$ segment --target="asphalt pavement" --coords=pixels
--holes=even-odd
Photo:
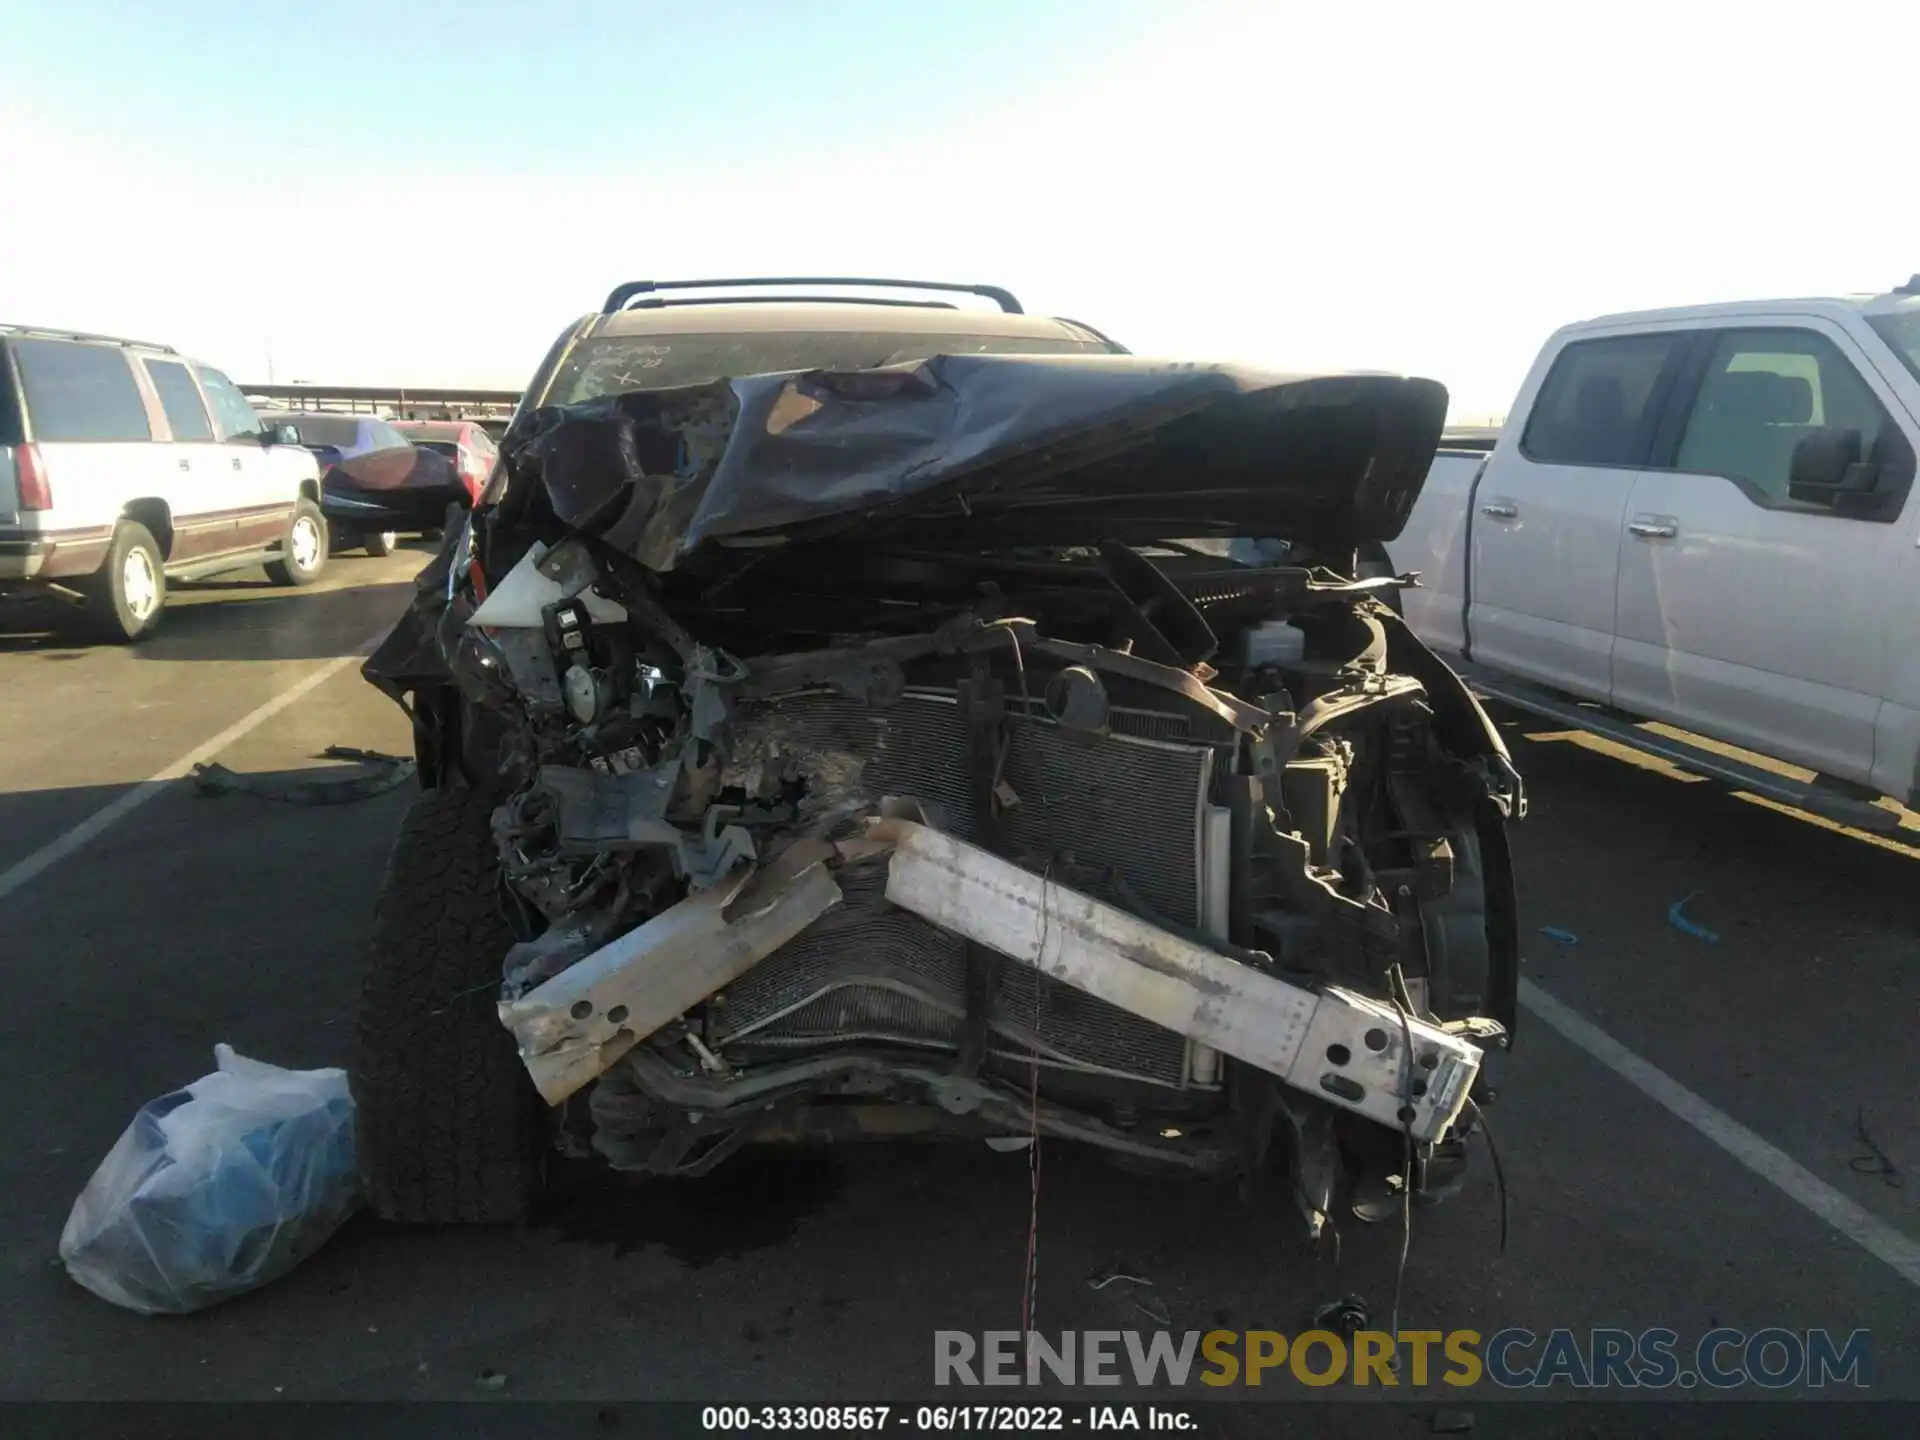
[[[270,1288],[191,1318],[148,1319],[117,1311],[71,1283],[54,1258],[66,1211],[139,1104],[210,1070],[214,1043],[295,1067],[344,1063],[372,897],[407,790],[330,808],[198,795],[176,777],[210,757],[245,775],[316,771],[328,744],[405,752],[405,718],[359,678],[355,656],[400,610],[423,553],[338,558],[316,590],[286,592],[247,577],[184,591],[148,644],[91,648],[45,630],[36,613],[0,610],[0,1043],[12,1082],[0,1129],[0,1399],[843,1400],[934,1396],[933,1331],[1017,1328],[1031,1198],[1027,1157],[950,1144],[766,1151],[678,1185],[570,1174],[546,1216],[521,1231],[402,1231],[360,1217],[301,1269]],[[1499,1099],[1490,1112],[1512,1208],[1503,1256],[1493,1169],[1481,1155],[1460,1198],[1416,1213],[1400,1302],[1401,1329],[1673,1328],[1689,1341],[1715,1326],[1872,1333],[1872,1397],[1920,1399],[1920,1271],[1902,1268],[1920,1236],[1920,1099],[1914,1038],[1920,1011],[1920,847],[1854,835],[1507,717],[1534,813],[1516,832],[1531,1005],[1511,1054],[1491,1061]],[[1384,1327],[1394,1295],[1400,1228],[1343,1223],[1338,1260],[1306,1251],[1285,1198],[1134,1175],[1063,1145],[1046,1147],[1039,1198],[1038,1330],[1149,1328],[1138,1285],[1089,1286],[1116,1268],[1149,1281],[1171,1329],[1302,1330],[1320,1302],[1357,1293]],[[1486,1415],[1517,1398],[1484,1386],[1433,1398]],[[1673,925],[1669,908],[1687,896],[1685,915],[1718,935],[1711,941]]]

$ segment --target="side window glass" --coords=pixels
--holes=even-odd
[[[153,437],[147,411],[124,351],[114,346],[25,338],[11,342],[34,439],[51,442],[147,441]]]
[[[213,410],[221,440],[239,440],[256,441],[264,431],[262,423],[242,394],[223,373],[205,367],[196,367],[196,374]]]
[[[1675,460],[1678,469],[1720,475],[1743,483],[1761,504],[1798,509],[1789,494],[1789,475],[1795,446],[1822,428],[1857,431],[1863,453],[1874,452],[1891,420],[1862,376],[1828,339],[1810,330],[1780,329],[1725,332],[1716,342]]]
[[[1646,463],[1655,417],[1652,410],[1660,379],[1685,336],[1672,333],[1576,342],[1562,350],[1536,398],[1522,440],[1522,451],[1532,460],[1545,463],[1598,466],[1631,466]]]
[[[207,441],[213,439],[213,428],[198,391],[184,364],[148,359],[143,362],[161,402],[175,441]]]
[[[0,340],[0,446],[16,445],[24,442],[26,433],[15,394],[12,368],[8,358],[6,342]]]

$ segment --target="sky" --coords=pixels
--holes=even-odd
[[[1884,291],[1920,269],[1920,187],[1914,183],[1912,100],[1920,17],[1910,4],[1537,0],[1530,4],[1259,0],[741,0],[430,4],[341,0],[290,8],[193,0],[186,16],[105,0],[0,0],[0,319],[128,334],[174,345],[247,381],[521,387],[560,331],[622,279],[849,272],[1001,284],[1034,310],[1085,319],[1139,353],[1240,361],[1287,370],[1370,369],[1429,375],[1450,387],[1456,424],[1503,416],[1539,345],[1557,325],[1615,310],[1783,295]]]

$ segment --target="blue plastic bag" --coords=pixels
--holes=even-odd
[[[248,1291],[287,1273],[320,1247],[360,1205],[353,1106],[344,1070],[294,1071],[241,1057],[225,1044],[215,1046],[217,1072],[142,1107],[77,1200],[61,1236],[59,1256],[75,1281],[110,1302],[146,1314],[188,1313]]]

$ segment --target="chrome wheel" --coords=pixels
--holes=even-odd
[[[120,575],[122,596],[128,612],[136,621],[143,622],[150,618],[158,607],[160,596],[159,581],[150,555],[143,548],[135,547],[128,550],[122,561]]]
[[[318,524],[308,516],[302,515],[295,519],[289,535],[288,548],[293,563],[301,571],[313,570],[320,561],[323,539]]]

